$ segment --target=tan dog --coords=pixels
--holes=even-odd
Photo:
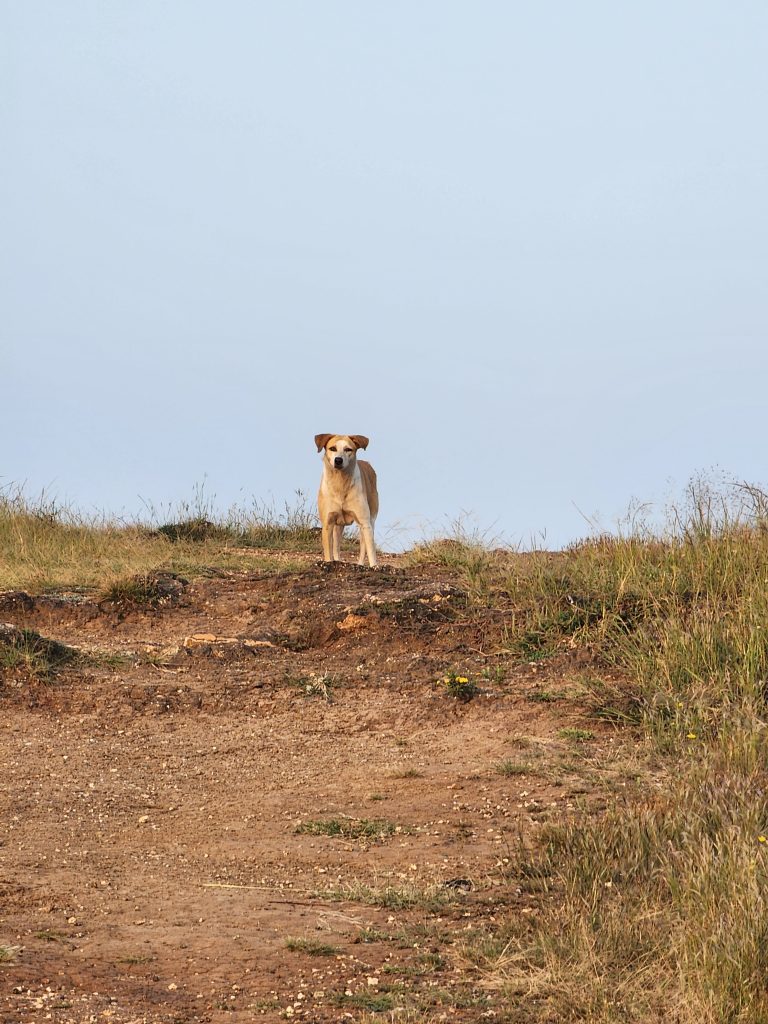
[[[323,473],[318,498],[319,513],[322,529],[323,556],[326,561],[340,561],[340,545],[344,526],[356,522],[360,532],[360,548],[358,564],[365,565],[366,554],[371,568],[377,565],[373,531],[379,505],[375,472],[369,462],[356,460],[357,450],[367,448],[369,441],[367,437],[356,435],[317,434],[314,439],[318,452],[323,451]]]

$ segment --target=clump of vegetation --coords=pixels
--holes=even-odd
[[[475,682],[469,677],[455,672],[451,670],[442,679],[440,683],[447,695],[454,699],[464,703],[471,701],[479,692],[479,688]]]
[[[100,603],[118,606],[122,608],[156,608],[175,603],[184,591],[188,581],[174,573],[157,572],[137,575],[114,581],[100,594]]]
[[[333,818],[329,819],[310,819],[297,826],[295,830],[297,834],[320,835],[350,839],[363,839],[371,841],[380,841],[395,833],[397,827],[394,823],[384,820],[376,820],[345,818]]]
[[[340,1008],[362,1010],[377,1014],[394,1010],[396,1006],[396,997],[395,993],[380,990],[374,991],[361,990],[357,992],[343,993],[336,993],[332,998],[332,1004]]]
[[[538,688],[527,695],[527,700],[536,703],[553,703],[562,699],[564,695],[561,691],[553,691],[542,688]]]
[[[561,728],[558,734],[561,738],[577,742],[583,742],[594,739],[594,732],[590,730],[573,727]]]
[[[41,680],[51,679],[61,668],[76,661],[80,655],[75,649],[59,642],[45,637],[34,631],[0,623],[0,669],[11,671],[20,670]]]
[[[304,938],[288,938],[285,942],[285,946],[289,951],[302,953],[312,956],[336,956],[340,951],[338,947],[315,940]]]
[[[527,762],[520,762],[509,760],[505,760],[496,765],[495,769],[498,774],[507,777],[529,774],[532,770],[532,766]]]
[[[327,703],[333,703],[333,689],[338,683],[337,679],[326,673],[319,675],[311,672],[309,675],[296,677],[288,676],[286,680],[288,684],[294,686],[307,698],[320,697]]]
[[[332,888],[325,889],[318,892],[318,896],[324,899],[348,902],[357,902],[392,910],[404,910],[417,908],[429,913],[436,912],[445,907],[452,899],[452,891],[437,883],[425,884],[415,880],[394,884],[372,885],[367,883],[354,881]]]
[[[176,522],[165,523],[158,528],[158,533],[175,543],[180,541],[195,542],[201,542],[211,540],[233,539],[233,533],[225,527],[201,516],[196,516]]]

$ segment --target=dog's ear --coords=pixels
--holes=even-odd
[[[369,439],[362,435],[350,435],[350,439],[355,443],[357,449],[366,449],[369,443]]]
[[[328,442],[334,435],[329,433],[315,435],[314,439],[318,452],[324,449]]]

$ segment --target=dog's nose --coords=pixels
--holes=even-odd
[[[343,463],[343,458],[338,456],[334,458],[334,465],[338,468],[342,467]]]

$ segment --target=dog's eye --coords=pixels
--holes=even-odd
[[[329,450],[333,452],[336,452],[337,449],[336,446],[332,446]]]
[[[351,453],[352,451],[352,449],[350,448],[345,448],[344,451],[346,453]]]

